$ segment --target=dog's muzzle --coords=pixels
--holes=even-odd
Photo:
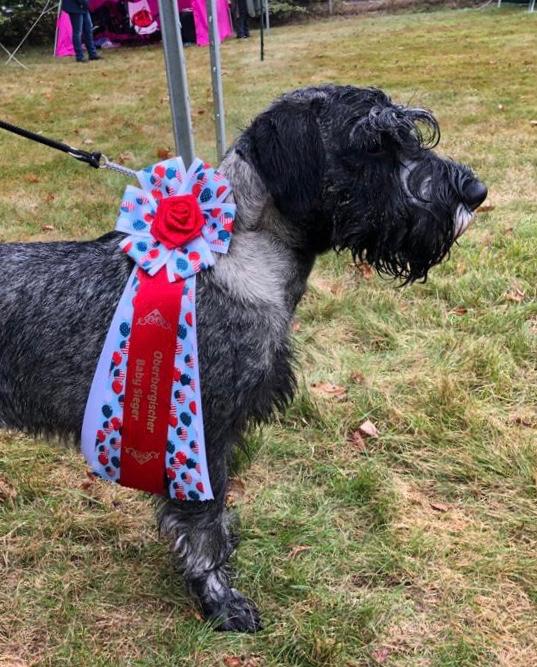
[[[459,204],[456,211],[454,218],[455,232],[455,238],[459,238],[468,228],[473,220],[475,216],[474,212],[469,210],[464,204]]]
[[[471,179],[465,186],[463,190],[463,195],[464,203],[459,204],[456,211],[454,219],[455,229],[455,237],[458,238],[465,232],[473,220],[477,209],[485,200],[488,194],[488,190],[486,185],[477,179]]]

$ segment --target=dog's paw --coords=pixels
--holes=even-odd
[[[258,611],[254,603],[245,597],[235,589],[230,589],[229,594],[223,602],[218,608],[211,611],[209,617],[214,623],[215,630],[222,631],[249,632],[255,632],[262,629],[262,622]]]

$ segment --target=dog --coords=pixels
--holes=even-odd
[[[284,95],[258,116],[229,149],[220,168],[231,183],[238,213],[230,253],[219,257],[213,268],[198,275],[198,337],[206,446],[214,500],[206,502],[157,500],[159,530],[169,538],[176,566],[206,616],[219,630],[256,631],[262,626],[255,604],[231,587],[228,561],[238,541],[234,521],[224,506],[228,473],[233,454],[249,424],[264,421],[291,401],[295,387],[290,329],[294,311],[304,293],[316,257],[329,250],[349,250],[355,260],[367,262],[378,271],[406,283],[426,279],[429,270],[445,258],[487,195],[487,188],[467,167],[432,152],[440,138],[439,125],[430,111],[398,105],[379,89],[329,85],[299,89]],[[92,241],[0,245],[1,280],[0,301],[0,425],[33,433],[78,440],[89,388],[113,313],[132,268],[131,260],[117,247],[122,235],[114,231]]]

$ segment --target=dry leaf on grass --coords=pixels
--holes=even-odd
[[[537,415],[525,414],[512,414],[509,418],[512,423],[522,426],[530,428],[537,426]]]
[[[204,623],[206,620],[198,610],[194,609],[192,609],[191,612],[194,618],[199,622],[200,622]]]
[[[531,120],[530,123],[531,126],[536,127],[537,127],[537,120]]]
[[[448,511],[450,507],[446,504],[441,502],[430,501],[430,506],[433,510],[444,513]]]
[[[0,476],[0,502],[7,500],[14,500],[17,496],[17,492],[9,482]]]
[[[519,287],[513,286],[505,295],[506,300],[517,303],[521,303],[525,297],[525,292],[521,289]]]
[[[224,656],[223,661],[225,667],[261,667],[261,660],[260,656],[252,655],[242,655],[238,656]]]
[[[134,159],[134,157],[133,153],[129,151],[121,152],[117,159],[118,163],[123,165],[127,163],[132,163]]]
[[[87,491],[88,490],[95,486],[96,482],[96,476],[88,469],[84,472],[86,472],[86,479],[81,483],[80,488]]]
[[[168,159],[174,157],[174,155],[170,148],[158,148],[156,152],[158,158],[163,160]]]
[[[300,322],[296,319],[294,319],[292,323],[292,330],[293,332],[297,332],[301,330],[301,326]]]
[[[465,306],[459,306],[454,308],[450,311],[453,314],[461,316],[467,314],[468,310]]]
[[[238,478],[232,478],[229,482],[226,497],[226,503],[229,505],[233,505],[245,495],[246,489],[244,482]]]
[[[359,426],[359,430],[361,434],[372,438],[376,438],[379,436],[379,432],[373,422],[368,419]]]
[[[390,655],[390,649],[386,647],[382,647],[374,650],[372,653],[372,657],[377,664],[384,664]]]
[[[94,141],[88,138],[86,139],[84,139],[82,143],[85,145],[91,145],[95,142]]]
[[[41,227],[42,231],[54,231],[55,229],[56,228],[52,225],[46,224]]]
[[[485,213],[493,211],[495,209],[495,205],[489,204],[485,204],[480,206],[476,209],[476,213]]]
[[[299,545],[292,548],[287,557],[290,560],[294,559],[297,556],[301,553],[310,549],[311,549],[311,547],[306,545]]]
[[[349,434],[347,440],[357,452],[361,454],[366,452],[366,445],[364,440],[359,430],[355,430]]]
[[[353,382],[357,384],[366,384],[366,378],[364,374],[359,371],[356,371],[352,373],[350,377]]]
[[[240,667],[244,664],[241,657],[231,656],[226,656],[223,660],[225,666],[228,667]]]
[[[34,174],[33,174],[29,173],[31,174],[26,174],[23,179],[30,183],[37,183],[41,180]]]
[[[365,280],[369,280],[373,277],[374,273],[374,269],[367,262],[363,262],[356,265],[356,270]]]
[[[347,394],[347,388],[327,382],[322,383],[313,383],[311,386],[312,391],[317,395],[324,398],[329,398],[337,400],[344,400]]]

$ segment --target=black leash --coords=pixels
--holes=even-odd
[[[85,162],[95,168],[101,167],[101,160],[102,154],[99,152],[89,152],[74,148],[68,145],[43,136],[4,121],[0,120],[0,128],[8,131],[23,137],[40,143],[68,154],[80,161]]]
[[[128,176],[136,176],[135,171],[109,161],[101,152],[89,152],[75,148],[67,144],[48,138],[25,129],[7,122],[0,120],[0,128],[26,138],[63,152],[82,162],[84,162],[95,168],[108,168]]]

